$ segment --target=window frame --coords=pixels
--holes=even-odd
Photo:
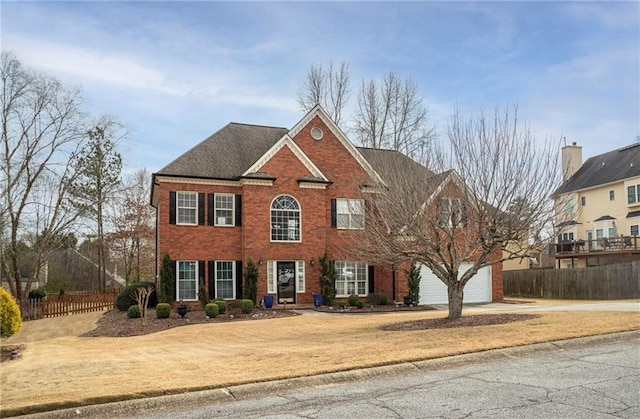
[[[302,242],[302,211],[299,201],[291,195],[287,194],[282,194],[275,197],[272,201],[270,207],[270,242],[289,243],[298,243]],[[295,204],[298,208],[273,208],[277,201],[282,198],[288,199]],[[279,218],[283,224],[285,221],[289,227],[283,229],[278,221]],[[291,221],[295,221],[296,225],[292,230],[291,226]],[[297,214],[297,217],[291,217],[292,214],[283,214],[286,213],[292,213]],[[289,240],[292,231],[294,238]],[[279,217],[275,219],[274,217]]]
[[[630,184],[632,185],[627,185],[627,205],[635,205],[640,204],[640,184]],[[630,193],[632,189],[633,189],[633,193]],[[633,201],[631,201],[632,196],[633,197]]]
[[[176,225],[198,225],[198,192],[192,191],[176,191]],[[194,204],[193,208],[188,206],[181,206],[181,196],[185,195],[191,195],[195,197]],[[181,221],[181,217],[183,220],[184,218],[183,214],[181,214],[181,210],[186,210],[193,211],[193,216],[194,222],[189,222]]]
[[[633,236],[639,236],[640,234],[640,224],[633,224],[629,226],[630,235]],[[633,232],[634,228],[634,226],[636,231],[635,234]]]
[[[615,199],[615,190],[610,190],[609,193],[609,201],[614,201]]]
[[[365,297],[368,295],[369,277],[368,262],[339,260],[334,262],[334,265],[336,273],[336,283],[335,287],[336,291],[336,297],[342,298],[347,297],[352,294],[355,294],[361,297]],[[352,268],[355,275],[354,279],[347,281],[345,278],[345,270],[349,269]],[[359,284],[363,285],[362,286],[363,293],[360,292]],[[349,288],[349,283],[353,283],[353,289]],[[342,287],[343,294],[337,291]],[[352,293],[348,292],[351,290],[355,291]],[[344,282],[344,286],[340,284]]]
[[[227,300],[234,300],[235,298],[236,282],[237,278],[236,273],[236,261],[228,260],[216,260],[214,266],[214,280],[215,294],[216,298]],[[219,294],[219,281],[231,282],[231,297],[224,297]],[[224,264],[231,264],[231,279],[219,279],[219,273],[222,270],[219,268],[219,264]]]
[[[176,301],[198,301],[199,281],[198,282],[199,275],[199,264],[197,260],[176,260]],[[186,283],[189,282],[193,282],[195,285],[193,298],[181,297],[181,289],[182,291],[181,283]],[[181,268],[181,264],[190,264],[194,266],[194,278],[184,279],[181,278],[181,273],[185,272],[179,268]]]
[[[365,230],[365,202],[363,199],[351,198],[336,198],[336,228],[342,230]],[[354,217],[359,215],[361,218],[359,225],[355,225],[354,221]],[[341,216],[344,220],[345,215],[347,221],[346,226],[340,224]],[[341,212],[341,209],[344,210],[346,205],[346,212]],[[352,211],[359,208],[360,212]]]
[[[581,199],[581,206],[586,206],[586,196],[582,196]]]
[[[213,214],[214,218],[214,226],[227,227],[231,227],[235,226],[235,194],[225,193],[215,193],[213,198],[214,208]],[[218,197],[230,199],[231,204],[231,208],[224,208],[218,207]],[[219,218],[218,211],[230,212],[230,215],[227,217],[230,219],[230,223],[220,223]],[[224,218],[227,219],[226,215]]]

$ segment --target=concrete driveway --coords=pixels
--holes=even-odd
[[[579,301],[573,300],[569,301],[555,300],[521,300],[525,303],[520,304],[498,303],[493,303],[478,305],[464,305],[463,313],[478,312],[498,312],[502,311],[543,312],[574,311],[617,311],[640,312],[640,300],[621,300],[599,301]],[[446,311],[447,305],[437,307]]]

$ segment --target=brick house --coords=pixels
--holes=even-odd
[[[250,257],[259,269],[258,296],[273,295],[275,304],[312,305],[312,294],[321,292],[319,258],[326,252],[335,265],[337,274],[337,298],[355,294],[365,296],[374,292],[383,292],[391,299],[401,298],[406,292],[406,281],[392,271],[390,266],[377,266],[351,257],[349,249],[364,233],[364,212],[370,196],[378,190],[374,186],[383,184],[384,165],[394,164],[434,174],[398,152],[355,147],[318,105],[291,129],[285,128],[230,123],[153,175],[152,204],[157,209],[157,264],[167,253],[175,266],[176,300],[195,301],[202,280],[210,298],[236,299],[242,297],[243,269]],[[502,298],[501,269],[497,269],[489,284],[499,296],[489,294],[489,300]]]

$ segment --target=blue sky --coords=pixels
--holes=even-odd
[[[565,137],[582,145],[585,158],[633,143],[640,130],[640,2],[232,2],[1,2],[2,50],[13,50],[26,65],[83,88],[91,113],[114,115],[131,130],[125,145],[125,162],[130,168],[143,167],[156,171],[230,121],[292,127],[302,116],[294,97],[311,63],[348,61],[352,73],[351,102],[354,106],[361,78],[380,78],[389,71],[415,80],[442,138],[455,105],[465,112],[492,111],[493,107],[518,103],[520,119],[527,122],[540,141]]]

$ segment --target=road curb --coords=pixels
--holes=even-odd
[[[417,372],[452,368],[479,362],[491,362],[507,358],[524,357],[536,354],[617,342],[640,339],[640,330],[585,337],[506,348],[501,348],[453,356],[359,369],[302,377],[238,385],[222,388],[197,390],[177,393],[181,390],[167,390],[178,394],[161,394],[127,395],[131,399],[123,401],[123,395],[102,398],[98,400],[87,400],[55,405],[46,405],[32,406],[28,408],[3,411],[0,416],[5,417],[24,415],[23,417],[44,419],[55,418],[108,417],[112,418],[166,412],[183,407],[191,407],[250,399],[276,393],[279,394],[327,385],[344,384],[374,378],[380,378],[410,374]]]

